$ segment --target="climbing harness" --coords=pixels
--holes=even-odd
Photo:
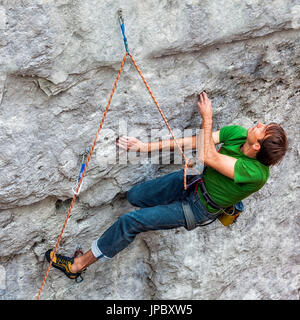
[[[53,256],[55,256],[61,241],[62,237],[64,231],[77,197],[80,191],[83,181],[86,172],[94,150],[97,141],[109,108],[120,77],[122,71],[128,54],[130,58],[136,69],[143,81],[157,108],[163,119],[176,145],[180,151],[185,162],[184,169],[184,189],[187,190],[186,180],[187,170],[188,167],[197,174],[201,174],[196,168],[190,167],[190,163],[188,158],[187,158],[178,142],[176,140],[172,130],[170,127],[166,118],[151,90],[147,82],[137,64],[132,55],[128,50],[128,43],[127,39],[125,35],[125,28],[124,21],[121,8],[118,12],[118,18],[120,25],[126,52],[125,53],[111,92],[100,123],[97,130],[92,146],[89,150],[87,157],[84,158],[84,162],[82,162],[80,173],[76,185],[73,189],[74,194],[64,222],[60,233],[57,240],[55,247],[53,251]],[[52,258],[49,264],[41,286],[37,296],[37,300],[39,300],[44,286],[48,276],[53,260]]]
[[[191,188],[195,183],[194,194],[198,193],[198,188],[201,193],[206,204],[219,211],[212,213],[212,217],[209,222],[205,222],[197,225],[195,219],[194,215],[188,205],[183,204],[183,209],[187,224],[187,230],[192,230],[198,226],[206,226],[212,223],[217,219],[225,226],[228,226],[236,222],[237,218],[244,210],[244,206],[242,201],[235,204],[226,208],[219,205],[212,199],[206,188],[204,178],[203,178],[206,167],[205,167],[202,174],[199,176],[193,176],[187,185],[188,188]]]
[[[78,179],[77,178],[76,184],[72,189],[73,193],[77,195],[79,194],[83,184],[83,180],[81,183],[78,189],[78,186],[82,176],[82,174],[85,168],[86,164],[86,160],[88,156],[90,149],[91,148],[87,148],[82,157],[81,167]]]
[[[244,205],[241,201],[231,206],[225,208],[219,205],[212,199],[207,190],[205,186],[204,178],[202,177],[197,183],[195,190],[196,193],[198,189],[198,184],[201,193],[206,203],[213,208],[218,210],[220,210],[213,214],[217,216],[215,218],[214,220],[218,218],[221,223],[225,226],[228,226],[236,222],[237,217],[239,216],[244,209]]]

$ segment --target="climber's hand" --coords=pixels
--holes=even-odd
[[[119,147],[128,151],[136,151],[145,152],[146,148],[147,148],[147,144],[144,143],[138,139],[133,137],[124,136],[120,136],[116,141],[116,143]]]
[[[198,108],[200,113],[203,120],[206,119],[212,119],[212,106],[211,102],[207,96],[208,95],[204,92],[203,91],[200,95],[198,103]]]

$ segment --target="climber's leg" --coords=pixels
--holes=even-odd
[[[128,201],[134,206],[143,208],[167,204],[173,201],[180,201],[186,196],[188,192],[184,190],[184,169],[159,177],[155,179],[146,181],[142,183],[136,185],[129,190],[126,195]]]
[[[105,231],[101,237],[93,242],[90,250],[82,256],[74,259],[58,255],[56,261],[53,265],[64,272],[70,277],[75,278],[86,268],[98,260],[103,261],[110,259],[133,242],[135,238],[139,233],[154,230],[163,230],[182,227],[187,228],[182,202],[189,204],[195,218],[196,226],[210,219],[211,214],[206,211],[200,200],[198,193],[191,192],[183,201],[174,201],[168,204],[149,207],[144,208],[126,213],[120,217],[114,224]],[[61,265],[63,259],[63,267]]]
[[[135,238],[137,234],[152,230],[161,230],[182,227],[186,227],[186,223],[181,201],[175,201],[166,205],[162,205],[140,209],[135,211],[129,212],[121,216],[111,227],[107,229],[99,239],[94,241],[91,249],[95,257],[102,261],[104,261],[113,257],[119,252],[128,246]]]

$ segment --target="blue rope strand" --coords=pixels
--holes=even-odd
[[[122,16],[122,11],[120,8],[118,11],[119,19],[119,21],[123,37],[123,39],[125,47],[126,52],[129,53],[128,48],[128,43],[127,39],[125,35],[125,29],[124,20]]]
[[[128,43],[127,39],[125,35],[125,27],[124,22],[121,26],[121,27],[123,38],[124,43],[126,52],[130,52],[128,50]]]

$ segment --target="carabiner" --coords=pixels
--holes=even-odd
[[[124,20],[122,14],[122,9],[119,9],[118,12],[118,14],[120,26],[122,26],[123,23],[124,25]]]
[[[74,253],[73,258],[75,258],[79,255],[83,255],[83,253],[82,248],[80,244],[79,243],[76,247],[76,249]]]
[[[86,165],[86,161],[88,156],[90,152],[90,148],[86,148],[86,149],[82,156],[82,159],[80,172],[78,178],[76,182],[76,184],[72,189],[73,193],[77,195],[79,194],[82,186],[83,185],[83,181],[82,181],[78,191],[76,192],[78,186],[80,181]]]

